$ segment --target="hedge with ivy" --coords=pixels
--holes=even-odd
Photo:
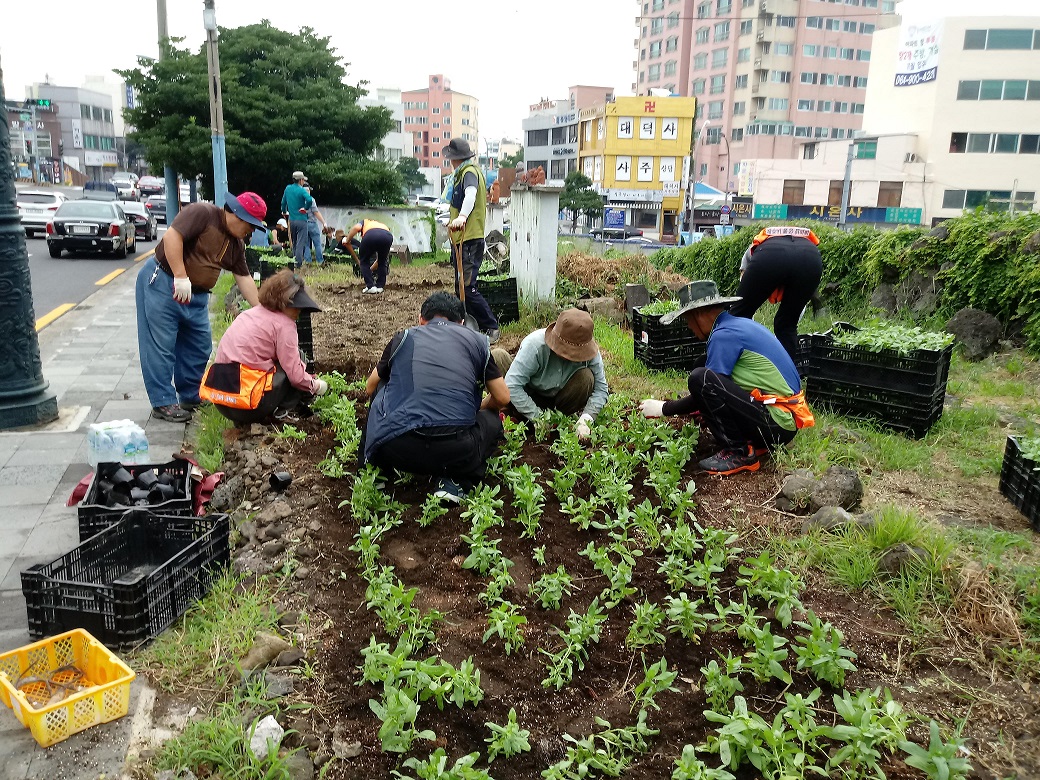
[[[839,306],[864,304],[879,282],[900,282],[918,271],[935,273],[936,285],[941,289],[938,313],[949,316],[967,305],[1000,317],[1006,328],[1022,331],[1032,352],[1040,351],[1040,213],[1031,213],[1012,216],[979,210],[945,222],[930,231],[923,227],[902,227],[892,231],[858,227],[846,233],[830,225],[813,221],[796,222],[813,229],[819,238],[824,270],[822,285],[829,286],[828,302]],[[738,287],[740,258],[755,235],[766,223],[745,227],[724,238],[703,241],[688,247],[663,249],[654,255],[654,263],[692,278],[713,278],[726,295]]]

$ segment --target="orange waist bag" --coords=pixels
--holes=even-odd
[[[256,409],[266,392],[271,389],[275,372],[273,368],[266,371],[245,366],[237,362],[211,364],[204,374],[200,388],[200,397],[214,404],[240,409]]]
[[[766,405],[772,405],[791,413],[797,429],[815,426],[815,419],[805,399],[804,389],[795,395],[784,397],[763,393],[756,388],[751,391],[752,399]]]

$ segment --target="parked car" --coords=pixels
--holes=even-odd
[[[138,185],[138,180],[135,174],[123,172],[114,174],[110,181],[117,189],[118,197],[122,200],[138,200],[140,196]]]
[[[145,207],[154,217],[156,221],[160,221],[165,224],[167,220],[166,200],[164,195],[151,195],[144,202]]]
[[[165,183],[163,179],[153,176],[143,176],[138,183],[138,187],[142,198],[152,195],[161,194],[165,191]]]
[[[22,225],[25,230],[27,237],[32,238],[37,231],[45,231],[47,223],[53,218],[54,214],[61,204],[67,199],[64,194],[57,192],[24,190],[17,193],[17,205]]]
[[[619,228],[614,227],[602,228],[598,227],[591,230],[589,235],[595,238],[604,237],[610,239],[626,239],[632,237],[643,236],[643,230],[627,225]]]
[[[440,200],[437,196],[429,195],[417,195],[415,201],[415,205],[428,208],[436,208]]]
[[[137,236],[147,241],[155,241],[157,237],[157,223],[155,215],[142,203],[138,202],[125,202],[120,205],[124,212],[133,220]]]
[[[82,199],[106,201],[119,201],[118,188],[109,182],[93,181],[86,181],[83,186]]]
[[[127,254],[136,252],[136,233],[133,221],[123,210],[120,204],[86,199],[66,202],[60,206],[46,227],[49,254],[53,258],[60,257],[63,250],[76,251],[113,252],[117,258],[125,258]]]

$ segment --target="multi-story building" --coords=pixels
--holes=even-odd
[[[515,155],[522,147],[522,143],[511,138],[491,139],[484,137],[482,141],[482,147],[478,155],[480,165],[487,170],[494,170],[500,167],[500,163],[503,157]]]
[[[6,101],[5,116],[9,126],[11,160],[15,165],[16,177],[23,180],[40,178],[44,182],[60,183],[63,179],[60,162],[61,148],[61,127],[52,106],[35,106],[36,123],[34,128],[32,120],[33,111],[20,101]],[[35,170],[38,162],[39,171]]]
[[[723,190],[733,190],[740,160],[760,158],[795,158],[804,140],[845,139],[862,126],[871,50],[871,36],[877,28],[896,23],[895,0],[698,0],[640,0],[635,91],[643,95],[658,87],[698,98],[702,134],[697,153],[696,177]]]
[[[673,97],[619,97],[609,102],[579,111],[579,169],[592,180],[597,191],[605,197],[608,214],[616,220],[615,225],[628,224],[644,230],[646,234],[674,240],[681,226],[688,179],[689,156],[694,136],[694,119],[697,103],[695,98]]]
[[[853,141],[803,141],[798,160],[746,160],[758,218],[814,218],[838,221],[845,173],[850,144],[852,155],[848,222],[931,224],[979,206],[998,210],[1035,211],[1040,184],[1040,80],[1027,77],[1040,74],[1040,17],[979,17],[907,21],[900,27],[878,31],[874,36],[863,129]]]
[[[544,100],[530,106],[529,117],[522,122],[524,137],[524,165],[529,171],[540,166],[545,171],[547,179],[555,183],[561,183],[569,173],[578,167],[578,113],[583,109],[599,104],[605,104],[614,99],[614,88],[577,85],[569,88],[569,98],[564,100]]]
[[[404,109],[404,131],[412,133],[414,152],[422,167],[439,167],[445,174],[451,169],[449,163],[441,159],[441,150],[454,136],[469,141],[474,150],[479,149],[479,100],[473,96],[453,90],[449,79],[440,74],[429,75],[427,88],[402,92],[401,97]]]
[[[91,180],[108,180],[120,165],[112,96],[96,90],[78,87],[66,87],[43,83],[38,83],[25,89],[28,98],[50,99],[61,128],[61,143],[64,149],[64,162],[84,174]]]
[[[413,157],[413,133],[404,131],[404,110],[401,90],[390,88],[376,88],[374,95],[359,100],[358,104],[363,107],[384,107],[391,111],[394,127],[382,140],[379,149],[372,155],[376,158],[394,165],[403,157]]]

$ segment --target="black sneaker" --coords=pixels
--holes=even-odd
[[[191,413],[204,406],[210,405],[210,402],[199,399],[198,400],[190,401],[180,400],[179,405],[182,409]]]
[[[724,449],[712,456],[702,460],[697,464],[703,472],[714,475],[726,476],[745,471],[754,472],[760,468],[760,459],[749,446],[739,448],[730,448]]]
[[[455,482],[448,478],[441,478],[438,483],[438,487],[433,495],[443,501],[459,504],[464,496],[464,490]]]
[[[185,423],[191,420],[192,412],[175,403],[169,405],[158,407],[153,407],[151,413],[152,417],[166,421],[177,423]]]

